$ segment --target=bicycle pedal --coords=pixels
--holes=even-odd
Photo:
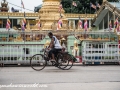
[[[60,65],[56,63],[55,64],[54,66],[57,67]]]
[[[52,62],[52,66],[55,66],[55,62]]]

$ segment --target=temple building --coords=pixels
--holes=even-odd
[[[25,13],[17,12],[8,12],[7,10],[8,4],[6,0],[2,0],[1,5],[2,5],[1,9],[0,18],[0,31],[6,31],[6,29],[10,31],[17,31],[21,32],[23,31],[31,33],[24,36],[23,34],[19,35],[10,35],[14,38],[13,41],[20,41],[15,39],[17,38],[17,37],[24,41],[38,41],[43,39],[48,31],[52,31],[57,36],[59,40],[62,40],[62,38],[65,38],[66,41],[64,42],[67,47],[68,42],[69,43],[67,39],[69,35],[74,35],[75,38],[79,40],[81,41],[86,40],[91,41],[106,41],[106,42],[111,40],[115,42],[118,42],[119,30],[119,24],[118,24],[120,17],[120,11],[119,7],[120,3],[110,2],[106,1],[108,0],[103,0],[103,2],[101,6],[98,11],[94,14],[79,14],[65,13],[64,9],[62,7],[60,1],[62,0],[43,0],[43,2],[42,7],[41,5],[38,13],[31,13],[23,12]],[[4,41],[9,40],[8,38],[1,33],[2,35],[1,40]],[[105,35],[100,35],[103,34],[98,32],[100,32],[109,32]],[[72,41],[74,42],[75,39]],[[116,26],[115,24],[116,21]],[[85,34],[88,33],[90,34]],[[112,34],[107,34],[110,33]]]
[[[65,51],[67,51],[71,54],[76,57],[82,57],[83,60],[94,61],[96,62],[96,59],[102,60],[100,61],[105,63],[106,59],[109,63],[109,60],[115,62],[120,62],[120,53],[119,47],[120,41],[120,4],[119,2],[115,3],[106,1],[108,0],[103,0],[103,2],[101,6],[98,11],[94,14],[81,14],[65,13],[65,12],[60,3],[61,0],[43,0],[43,4],[40,8],[38,13],[34,12],[35,13],[19,12],[8,12],[8,7],[9,5],[6,0],[2,0],[1,6],[0,11],[1,9],[0,16],[0,50],[2,50],[2,52],[0,52],[1,57],[0,58],[1,61],[5,61],[2,63],[29,63],[29,58],[34,55],[40,53],[39,49],[47,47],[50,41],[50,39],[47,35],[48,32],[51,32],[57,37]],[[29,53],[25,53],[28,49]],[[12,59],[15,58],[14,62]],[[6,58],[10,60],[7,61]]]
[[[42,6],[39,11],[38,13],[29,13],[25,12],[25,17],[28,23],[29,20],[30,28],[30,29],[34,30],[38,29],[39,31],[38,27],[36,26],[35,26],[38,21],[39,17],[40,17],[41,24],[41,28],[40,30],[57,30],[57,23],[62,15],[63,27],[59,29],[62,30],[73,30],[78,29],[78,24],[77,26],[78,22],[80,16],[81,19],[83,23],[85,21],[83,20],[87,17],[86,16],[85,14],[73,14],[63,13],[65,12],[63,8],[62,7],[61,12],[59,12],[60,6],[60,0],[43,0],[43,2]],[[4,29],[6,24],[6,20],[7,20],[9,14],[9,18],[11,22],[11,28],[12,30],[14,26],[18,27],[20,26],[20,22],[23,17],[24,17],[24,13],[12,12],[1,12],[0,17],[0,29]],[[91,27],[91,19],[94,18],[95,14],[87,14],[88,26],[88,28]],[[84,26],[84,24],[81,25]]]
[[[84,28],[84,24],[86,17],[87,19],[87,26],[89,30],[101,30],[108,29],[109,27],[109,21],[111,21],[112,25],[112,26],[114,26],[114,22],[117,17],[119,18],[119,7],[120,3],[112,3],[105,0],[103,2],[100,9],[98,10],[96,14],[90,14],[84,15],[86,14],[80,14],[64,13],[65,12],[63,8],[62,7],[60,11],[60,0],[43,0],[43,4],[38,13],[29,13],[25,12],[25,17],[27,21],[27,25],[29,26],[29,29],[34,31],[39,30],[57,30],[58,25],[57,25],[60,18],[62,17],[62,27],[58,29],[61,30],[83,30]],[[8,16],[9,14],[9,18],[11,23],[10,25],[11,29],[17,28],[17,29],[21,27],[20,24],[21,19],[25,18],[24,17],[24,13],[16,12],[8,12],[9,8],[8,9],[8,4],[6,0],[2,0],[1,2],[1,6],[0,11],[1,9],[0,18],[0,29],[2,29],[2,30],[6,28],[6,24]],[[80,18],[82,23],[81,27],[83,28],[79,28],[78,23],[79,25],[79,17]],[[40,21],[41,25],[40,29],[36,25],[38,21]],[[91,27],[92,25],[92,29]]]
[[[10,30],[22,31],[23,28],[22,27],[23,22],[25,22],[23,26],[24,27],[25,27],[25,31],[29,32],[38,31],[58,31],[59,29],[60,34],[57,35],[66,34],[63,32],[70,32],[72,31],[77,32],[81,32],[88,31],[86,32],[96,31],[100,31],[104,32],[105,30],[109,32],[110,31],[114,32],[116,27],[118,27],[114,25],[115,20],[118,18],[118,22],[119,22],[120,12],[119,7],[120,3],[116,3],[108,2],[107,0],[103,0],[103,2],[101,6],[98,11],[94,14],[79,14],[65,13],[65,12],[60,3],[60,0],[43,0],[43,3],[38,13],[31,13],[23,12],[25,13],[17,12],[8,12],[8,4],[6,0],[2,0],[1,5],[2,5],[1,9],[0,18],[0,30],[6,30],[6,26],[7,20],[8,18],[10,21]],[[73,34],[78,38],[84,39],[88,38],[90,39],[93,37],[91,36],[87,36],[80,34]],[[112,30],[109,30],[110,29]]]

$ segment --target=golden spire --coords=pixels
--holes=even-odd
[[[58,25],[58,21],[60,17],[61,14],[62,16],[62,20],[63,22],[62,24],[63,28],[62,26],[61,30],[65,30],[68,28],[66,27],[65,27],[67,20],[64,14],[64,12],[65,12],[63,8],[61,10],[60,5],[61,0],[43,0],[43,3],[41,9],[39,11],[40,14],[39,14],[41,18],[42,26],[42,28],[40,29],[45,30],[57,30]]]

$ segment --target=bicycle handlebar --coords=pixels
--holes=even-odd
[[[49,51],[48,48],[43,49],[45,48],[41,49],[40,52],[48,52]]]

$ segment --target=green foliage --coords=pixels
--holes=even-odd
[[[83,14],[86,12],[87,13],[93,13],[91,14],[95,13],[96,10],[92,8],[90,8],[90,3],[93,3],[95,6],[97,1],[101,6],[103,0],[62,0],[62,2],[61,2],[65,11],[65,13],[70,13]],[[77,7],[73,6],[72,3],[74,1],[77,3]],[[119,0],[107,0],[110,2],[116,2]],[[97,10],[99,9],[98,7]]]

